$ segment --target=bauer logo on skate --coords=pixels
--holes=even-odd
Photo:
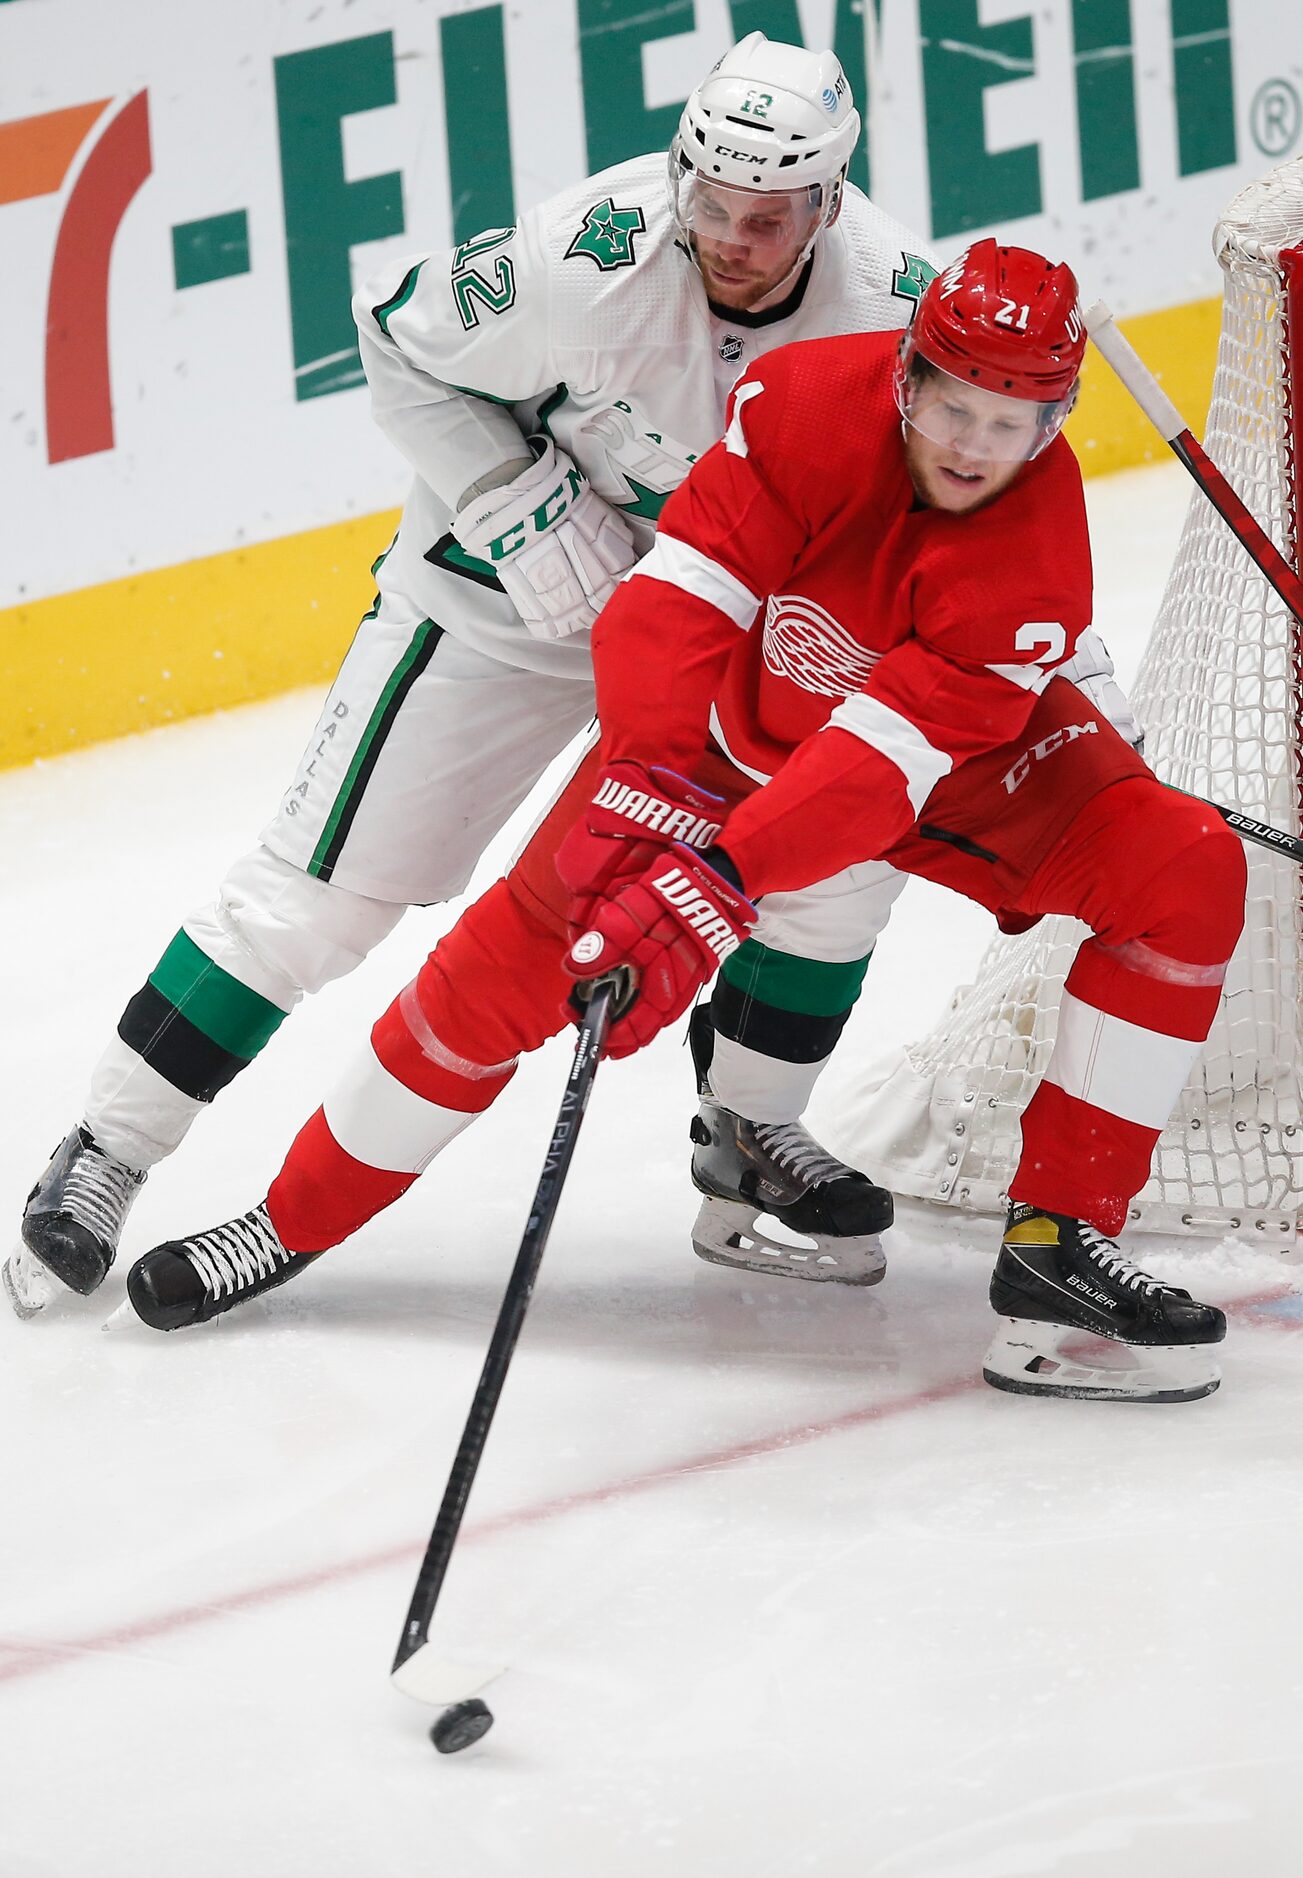
[[[881,654],[866,649],[822,607],[800,595],[774,595],[768,599],[763,636],[763,654],[766,667],[777,676],[785,676],[810,693],[840,699],[862,689]]]
[[[652,883],[653,890],[675,909],[685,924],[690,925],[722,962],[738,949],[740,941],[729,921],[720,915],[713,903],[676,867],[671,867]]]
[[[1003,784],[1009,794],[1013,794],[1026,779],[1034,765],[1082,736],[1097,733],[1098,726],[1093,722],[1064,726],[1025,751],[1003,778]]]

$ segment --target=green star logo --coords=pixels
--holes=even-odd
[[[892,294],[911,302],[911,319],[923,294],[937,274],[937,270],[921,257],[902,251],[902,266],[893,272],[892,285]]]
[[[616,207],[612,198],[608,198],[587,210],[582,228],[575,236],[566,252],[566,258],[583,253],[594,260],[602,272],[633,264],[637,260],[632,238],[645,230],[645,219],[641,207],[626,209]]]
[[[617,504],[624,513],[656,522],[671,492],[654,490],[626,471],[623,478],[632,494],[632,500],[617,500]]]

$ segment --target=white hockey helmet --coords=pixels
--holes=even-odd
[[[723,57],[687,100],[670,152],[669,181],[670,206],[680,233],[686,237],[693,227],[692,200],[697,181],[748,192],[801,192],[814,213],[806,253],[820,230],[835,219],[849,159],[857,143],[861,126],[841,64],[831,51],[814,52],[767,38],[759,30],[746,36]]]

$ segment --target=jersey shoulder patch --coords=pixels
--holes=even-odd
[[[633,239],[646,230],[644,211],[639,205],[617,206],[613,196],[609,196],[587,208],[582,225],[572,238],[563,258],[586,256],[603,272],[634,265],[638,258]]]
[[[938,269],[922,256],[902,249],[900,253],[900,265],[893,270],[890,290],[894,296],[910,303],[909,319],[912,319],[923,294],[938,274]]]

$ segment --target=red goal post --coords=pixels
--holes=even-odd
[[[1241,1238],[1292,1250],[1303,1206],[1303,908],[1298,867],[1281,856],[1249,848],[1248,918],[1212,1034],[1155,1153],[1153,1176],[1132,1209],[1133,1227]],[[1150,762],[1164,781],[1296,834],[1303,834],[1303,630],[1199,489],[1194,491],[1159,613],[1131,693]],[[1084,927],[1056,916],[1018,938],[993,940],[971,986],[959,987],[929,1033],[865,1079],[838,1131],[840,1148],[895,1192],[984,1213],[1002,1209],[1019,1150],[1019,1116],[1053,1049],[1062,984]],[[1303,157],[1241,190],[1218,224],[1213,243],[1225,277],[1222,328],[1205,444],[1208,454],[1293,568],[1299,570],[1298,466],[1303,460]]]

